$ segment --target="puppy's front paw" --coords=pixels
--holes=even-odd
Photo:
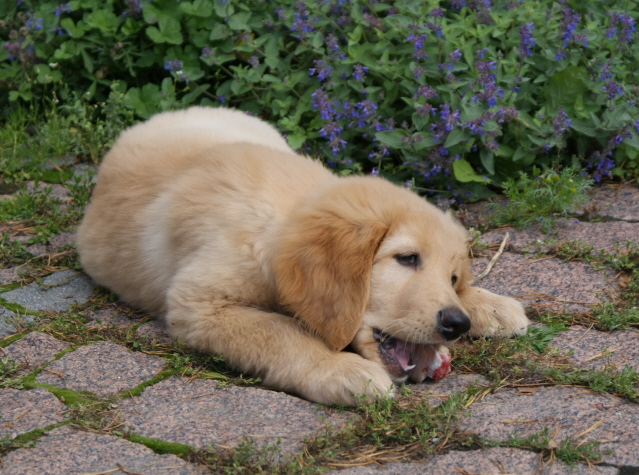
[[[368,403],[380,398],[394,396],[393,384],[387,372],[378,364],[364,359],[355,353],[340,352],[333,354],[331,358],[326,360],[317,368],[312,381],[307,381],[304,385],[304,397],[322,404],[352,406],[362,403]]]
[[[471,328],[468,334],[472,337],[522,335],[526,333],[529,321],[520,302],[512,298],[496,295],[484,289],[473,287],[469,287],[460,296],[471,321]]]

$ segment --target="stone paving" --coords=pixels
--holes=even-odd
[[[24,285],[15,286],[21,279],[20,268],[0,269],[0,360],[17,364],[17,375],[27,378],[24,387],[0,387],[0,442],[18,440],[25,433],[31,441],[20,444],[0,458],[0,474],[197,474],[212,473],[204,466],[160,449],[158,445],[226,450],[251,439],[257,448],[273,444],[279,449],[272,462],[281,463],[304,451],[305,439],[323,432],[327,426],[338,432],[358,416],[355,412],[319,406],[290,395],[257,386],[245,387],[179,374],[167,375],[167,360],[159,353],[136,351],[108,339],[108,332],[127,331],[133,336],[166,345],[171,342],[161,324],[116,303],[90,304],[100,292],[82,272],[58,268]],[[577,387],[539,385],[525,388],[507,387],[477,397],[460,418],[456,431],[483,440],[484,449],[445,449],[423,460],[400,460],[334,469],[330,473],[347,475],[408,474],[639,474],[639,405],[634,401]],[[480,239],[487,248],[474,260],[475,275],[484,269],[508,231],[510,241],[490,273],[476,285],[520,299],[532,316],[549,311],[583,316],[599,301],[616,302],[623,283],[612,269],[595,267],[585,261],[567,261],[544,254],[550,241],[581,241],[607,253],[621,252],[626,242],[639,243],[639,187],[606,186],[593,190],[591,204],[573,218],[561,220],[548,236],[534,227],[525,230],[501,229],[485,233]],[[639,371],[639,327],[605,333],[581,322],[556,335],[549,344],[575,368],[605,369],[631,367]],[[555,445],[568,438],[576,443],[599,442],[603,463],[592,466],[549,459],[530,449],[493,446],[514,438],[524,438],[545,429]],[[455,371],[442,381],[411,385],[413,398],[425,399],[434,408],[455,392],[491,385],[487,377]],[[115,429],[90,430],[72,423],[73,398],[102,402],[114,416]],[[85,327],[93,332],[104,331],[104,340],[82,345],[62,331],[54,331],[44,322],[69,309],[82,315]],[[69,251],[74,233],[65,232],[28,251],[37,256]],[[19,223],[0,223],[0,232],[26,243],[30,236]],[[481,205],[468,215],[481,221]],[[67,197],[63,187],[55,188],[61,200]]]

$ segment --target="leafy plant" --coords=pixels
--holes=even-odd
[[[428,193],[461,199],[486,193],[486,185],[498,185],[532,166],[569,165],[573,159],[583,168],[591,169],[595,182],[608,175],[635,176],[639,172],[638,53],[635,28],[639,6],[623,0],[572,2],[536,0],[524,2],[431,1],[291,0],[186,1],[162,0],[74,0],[64,4],[51,0],[24,0],[0,5],[0,86],[0,103],[4,108],[16,105],[70,107],[79,99],[66,91],[77,91],[82,101],[105,102],[115,87],[122,96],[121,103],[142,119],[163,110],[194,104],[236,106],[277,124],[294,148],[323,156],[339,173],[379,173]],[[100,130],[89,125],[104,117],[99,114],[75,130],[86,140],[100,137]],[[87,155],[93,160],[100,154],[92,144]]]
[[[542,231],[547,232],[553,223],[554,215],[559,214],[566,215],[578,205],[586,203],[589,199],[585,193],[592,185],[592,181],[584,178],[577,167],[564,168],[559,174],[550,170],[543,173],[538,169],[534,168],[532,178],[523,172],[517,181],[510,179],[504,185],[503,191],[508,201],[504,206],[498,208],[496,216],[496,224],[513,224],[519,228],[527,227],[536,221],[540,222]]]

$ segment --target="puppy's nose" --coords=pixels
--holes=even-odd
[[[468,316],[456,308],[449,307],[439,311],[438,315],[439,333],[447,340],[454,340],[464,333],[468,332],[470,330],[471,324]]]

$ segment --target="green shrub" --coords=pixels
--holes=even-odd
[[[382,173],[394,180],[437,193],[446,193],[463,182],[466,191],[480,192],[489,184],[498,185],[532,166],[569,165],[575,158],[582,168],[589,168],[596,182],[606,175],[635,176],[639,171],[639,116],[637,112],[639,50],[635,28],[639,6],[626,0],[548,1],[452,0],[448,2],[401,0],[391,2],[352,0],[73,0],[63,5],[56,1],[20,0],[0,6],[0,86],[0,104],[4,107],[20,102],[34,106],[74,101],[67,91],[79,91],[86,100],[105,102],[115,82],[126,106],[143,119],[162,110],[194,104],[227,105],[250,111],[276,124],[294,148],[324,156],[328,164],[345,174],[353,172]]]

